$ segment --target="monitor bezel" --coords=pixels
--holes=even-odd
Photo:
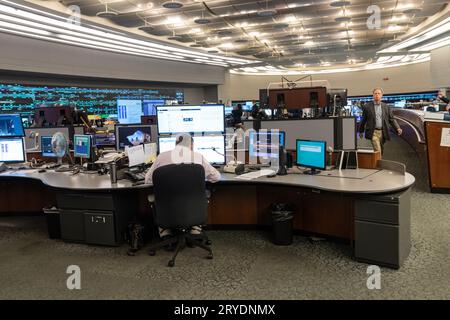
[[[75,134],[73,140],[73,149],[74,157],[76,157],[86,159],[90,159],[92,155],[92,136],[90,135],[83,135]],[[78,137],[88,137],[89,139],[89,146],[88,151],[89,149],[89,155],[87,156],[77,156],[76,149],[75,151],[76,139]]]
[[[0,162],[7,163],[22,163],[27,161],[25,149],[25,142],[23,137],[19,137],[15,136],[17,137],[0,137],[0,141],[5,140],[21,140],[22,142],[22,147],[23,161],[9,160],[0,160]]]
[[[296,139],[296,157],[295,162],[297,166],[307,168],[323,170],[326,170],[326,164],[327,166],[326,159],[326,155],[327,151],[326,147],[327,143],[326,141],[318,140],[297,139]],[[324,167],[320,167],[307,165],[301,164],[298,161],[299,157],[298,156],[298,144],[300,141],[305,142],[320,142],[324,144]]]
[[[23,124],[21,115],[19,114],[1,113],[0,112],[0,117],[5,116],[17,116],[19,118],[20,122],[21,130],[22,134],[20,135],[6,135],[0,136],[1,138],[16,137],[25,137],[25,132]]]
[[[128,124],[130,125],[124,124],[115,124],[114,130],[115,134],[116,144],[116,150],[119,151],[123,151],[125,150],[125,146],[124,148],[120,148],[119,145],[120,141],[119,136],[119,128],[122,127],[137,127],[139,128],[146,127],[150,128],[150,137],[151,141],[152,139],[151,127],[155,124]]]
[[[182,105],[170,105],[156,106],[156,114],[157,134],[160,135],[174,135],[182,133],[187,133],[192,135],[195,134],[205,134],[222,133],[222,135],[225,131],[226,125],[225,116],[225,105],[223,104],[196,104],[188,105],[184,104]],[[175,132],[160,132],[159,119],[159,108],[182,107],[212,107],[215,106],[222,106],[223,118],[222,129],[224,130],[218,131],[197,131],[187,132],[183,131]]]
[[[53,156],[45,155],[44,156],[44,152],[42,146],[43,144],[42,143],[44,138],[48,138],[52,139],[52,136],[41,136],[40,143],[41,155],[42,157],[51,158],[57,158],[57,156],[53,151]]]

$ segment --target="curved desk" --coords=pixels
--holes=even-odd
[[[288,175],[271,178],[263,177],[252,180],[242,180],[231,174],[223,174],[220,182],[210,185],[212,192],[209,208],[208,224],[214,227],[243,225],[252,226],[269,226],[271,222],[270,210],[273,203],[286,202],[293,204],[295,211],[293,226],[295,230],[304,233],[344,239],[354,246],[356,259],[364,261],[372,262],[398,268],[410,252],[410,225],[409,221],[410,189],[415,180],[412,175],[383,170],[366,169],[334,171],[325,171],[316,176],[302,175],[296,168]],[[37,212],[45,205],[57,203],[60,210],[62,236],[64,240],[103,245],[119,245],[123,240],[123,234],[130,218],[141,212],[149,211],[144,197],[152,190],[150,185],[133,186],[131,182],[123,180],[112,186],[109,176],[100,176],[96,174],[77,174],[49,172],[39,173],[35,170],[14,171],[0,173],[0,200],[3,204],[0,211],[14,211],[14,206],[23,202],[17,198],[38,197],[44,201],[35,206]]]

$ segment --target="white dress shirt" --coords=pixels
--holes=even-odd
[[[193,163],[202,165],[205,171],[205,177],[207,181],[212,182],[216,182],[220,180],[221,176],[220,172],[213,167],[204,157],[203,155],[197,152],[191,151],[189,148],[182,146],[177,145],[172,151],[167,151],[160,154],[155,161],[146,174],[145,179],[145,184],[152,184],[152,176],[154,171],[159,167],[172,164]]]

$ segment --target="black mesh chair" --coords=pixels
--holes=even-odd
[[[203,231],[200,235],[191,235],[190,231],[191,227],[206,224],[207,220],[207,209],[208,203],[206,193],[205,175],[204,168],[198,164],[172,164],[157,168],[153,173],[153,189],[155,198],[154,207],[154,218],[156,225],[164,229],[172,229],[173,235],[169,238],[161,241],[150,247],[149,254],[154,256],[156,250],[163,247],[176,244],[176,248],[172,258],[167,265],[173,268],[177,254],[188,245],[195,247],[199,247],[209,252],[207,258],[212,259],[214,254],[209,246],[211,243]]]

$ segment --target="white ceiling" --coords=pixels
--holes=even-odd
[[[94,21],[114,32],[110,27],[115,27],[135,43],[134,47],[124,49],[124,53],[143,54],[136,45],[156,42],[166,45],[164,54],[173,54],[172,58],[195,63],[207,63],[227,67],[236,72],[301,72],[326,71],[335,68],[356,69],[362,66],[381,66],[391,63],[422,61],[430,58],[426,51],[416,52],[406,56],[399,53],[397,57],[380,57],[380,53],[388,51],[387,56],[395,45],[400,51],[420,49],[419,42],[429,43],[441,39],[450,39],[450,19],[444,20],[445,24],[435,36],[402,46],[398,45],[418,34],[429,21],[444,21],[435,18],[445,13],[444,19],[449,17],[449,1],[435,0],[388,0],[376,1],[354,0],[345,1],[323,0],[269,0],[265,1],[237,0],[87,0],[80,1],[70,0],[49,1],[37,0],[0,0],[0,4],[10,5],[17,3],[21,4],[20,9],[27,8],[23,4],[30,3],[40,5],[43,12],[54,12],[57,5],[69,12],[67,8],[80,8],[83,26],[89,21]],[[54,39],[84,46],[92,45],[82,35],[68,36],[66,30],[55,32],[50,30]],[[369,30],[367,22],[371,14],[367,10],[374,4],[381,9],[381,23],[378,29]],[[111,51],[111,39],[106,46],[100,36],[96,41],[102,44],[98,48]],[[109,17],[98,19],[99,12],[109,12]],[[166,8],[167,3],[183,5],[179,8]],[[0,14],[0,32],[5,31],[2,27],[2,17]],[[168,58],[154,53],[156,58]],[[198,23],[198,19],[203,19],[205,23]],[[147,39],[139,36],[148,34]],[[9,24],[12,20],[3,20]],[[134,38],[141,42],[136,43]]]
[[[164,0],[86,0],[82,1],[60,0],[65,5],[76,5],[80,7],[82,15],[93,16],[105,10],[105,6],[117,15],[108,19],[118,25],[132,29],[146,26],[149,34],[176,41],[188,47],[200,47],[211,52],[232,53],[244,57],[287,66],[302,64],[309,66],[353,62],[363,62],[374,57],[376,52],[383,48],[392,41],[443,9],[449,1],[435,0],[418,1],[414,0],[366,1],[362,0],[351,0],[347,6],[334,6],[331,0],[270,0],[266,1],[236,0],[215,0],[199,1],[187,0],[175,1],[184,5],[178,9],[170,9],[163,7]],[[368,30],[366,23],[369,16],[367,12],[368,7],[375,4],[381,8],[381,28],[377,30]],[[276,11],[275,15],[267,17],[260,16],[260,12],[267,12],[267,9]],[[199,24],[194,21],[202,17],[209,20],[209,24]],[[349,18],[349,22],[340,22],[341,17]],[[420,10],[411,12],[411,8]]]

